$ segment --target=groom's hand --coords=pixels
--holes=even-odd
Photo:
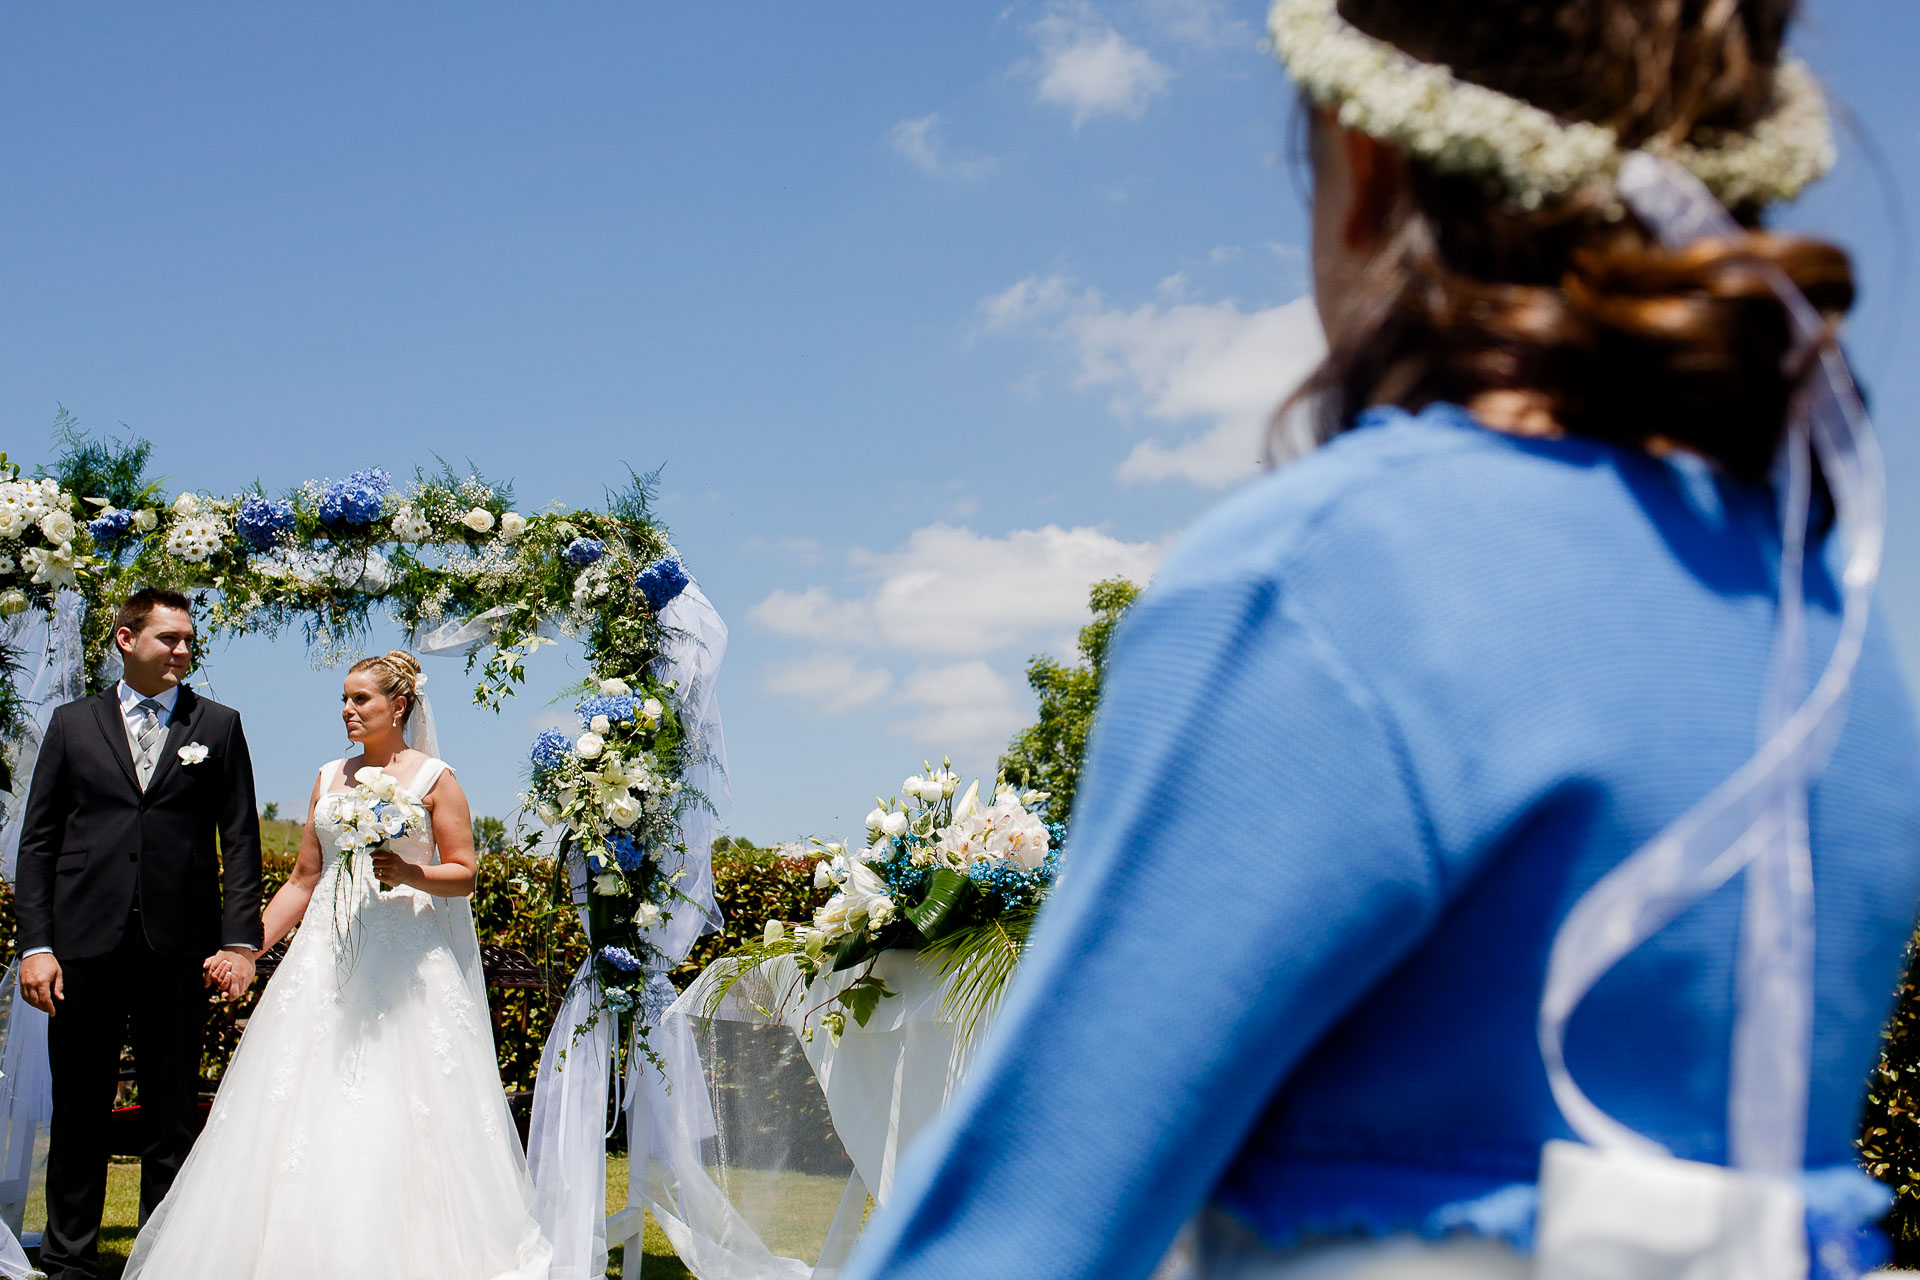
[[[238,946],[221,949],[203,963],[207,985],[218,987],[224,999],[230,1002],[239,1000],[244,996],[255,975],[255,965],[252,951]]]
[[[29,1004],[51,1016],[56,1013],[55,1003],[64,999],[63,975],[60,965],[51,952],[43,952],[27,958],[21,962],[19,980]]]

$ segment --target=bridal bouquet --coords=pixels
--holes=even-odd
[[[871,962],[886,950],[901,949],[931,953],[950,982],[947,1007],[966,1032],[995,1003],[1010,978],[1035,914],[1060,873],[1058,834],[1031,809],[1049,799],[1045,792],[1019,792],[997,781],[987,801],[977,780],[961,794],[950,761],[905,780],[901,797],[880,800],[867,816],[864,846],[816,842],[824,856],[815,869],[815,886],[834,892],[809,923],[788,930],[781,922],[770,922],[762,939],[728,954],[732,980],[772,955],[792,955],[806,979],[867,964],[870,970],[844,990],[821,1022],[837,1040],[849,1012],[864,1026],[881,998],[894,993],[871,970]],[[718,986],[715,1007],[732,982]]]
[[[384,848],[389,841],[408,835],[420,835],[427,829],[428,817],[425,808],[381,768],[369,767],[355,771],[356,791],[326,795],[315,809],[314,823],[320,836],[342,859],[351,859],[356,852],[372,853]],[[380,882],[379,892],[388,892],[388,886]]]

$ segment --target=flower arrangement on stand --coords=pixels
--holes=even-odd
[[[763,937],[720,958],[726,967],[709,1000],[714,1009],[740,977],[768,958],[790,955],[805,980],[865,966],[866,971],[840,991],[819,1021],[837,1042],[849,1015],[864,1027],[881,999],[894,994],[872,970],[874,960],[889,949],[928,953],[950,985],[942,1009],[960,1024],[963,1037],[998,1000],[1013,972],[1034,918],[1060,873],[1060,834],[1032,810],[1048,798],[1044,792],[1018,792],[997,780],[987,799],[978,780],[962,791],[949,761],[904,780],[900,796],[880,800],[867,816],[864,843],[815,842],[826,856],[816,867],[816,888],[834,888],[833,896],[805,923],[769,922]]]

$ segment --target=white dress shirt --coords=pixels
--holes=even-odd
[[[139,693],[122,680],[117,683],[118,699],[130,751],[137,762],[139,754],[138,733],[143,715],[139,704],[148,697]],[[179,698],[180,686],[174,685],[151,698],[161,706],[156,716],[161,729],[169,728]],[[38,947],[21,953],[21,960],[35,955],[50,952],[52,948]],[[248,942],[225,943],[228,948],[237,948],[252,952],[253,946]]]

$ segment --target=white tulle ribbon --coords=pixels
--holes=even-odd
[[[13,1233],[20,1232],[31,1191],[45,1169],[45,1137],[52,1109],[47,1016],[28,1004],[17,982],[17,966],[0,979],[0,1003],[8,1010],[0,1038],[0,1232],[0,1276],[18,1280],[34,1275]],[[31,710],[26,737],[11,744],[14,751],[13,791],[0,837],[0,871],[11,884],[15,879],[26,796],[42,738],[54,709],[85,694],[85,675],[82,630],[86,606],[79,593],[66,589],[56,595],[49,610],[30,610],[5,623],[6,643],[20,654],[22,669],[13,676],[15,690]]]
[[[1779,472],[1783,546],[1777,628],[1758,751],[1732,777],[1597,882],[1570,910],[1552,944],[1537,1029],[1553,1095],[1572,1129],[1600,1155],[1550,1147],[1542,1190],[1541,1274],[1562,1274],[1548,1256],[1584,1230],[1590,1242],[1617,1230],[1645,1249],[1657,1226],[1645,1211],[1622,1206],[1686,1205],[1681,1218],[1738,1215],[1778,1220],[1800,1202],[1789,1186],[1804,1162],[1812,1013],[1813,885],[1807,826],[1807,782],[1823,765],[1844,718],[1847,692],[1863,645],[1884,543],[1885,497],[1881,457],[1852,379],[1819,314],[1783,272],[1761,265],[1788,311],[1802,354],[1818,353],[1818,371],[1801,391],[1790,416]],[[1718,1177],[1707,1167],[1674,1160],[1663,1146],[1606,1114],[1577,1086],[1565,1061],[1565,1031],[1573,1011],[1606,971],[1690,906],[1744,870],[1746,875],[1728,1117],[1730,1165],[1746,1178]],[[1670,248],[1710,237],[1737,241],[1747,234],[1692,174],[1670,162],[1637,153],[1621,167],[1618,189],[1638,217]],[[1844,557],[1841,625],[1828,665],[1807,694],[1804,573],[1812,456],[1817,456],[1833,502]],[[1712,1252],[1729,1266],[1761,1265],[1742,1251],[1767,1232],[1756,1227],[1741,1246],[1731,1234],[1672,1246]],[[1744,1275],[1788,1275],[1802,1265],[1789,1252]]]

